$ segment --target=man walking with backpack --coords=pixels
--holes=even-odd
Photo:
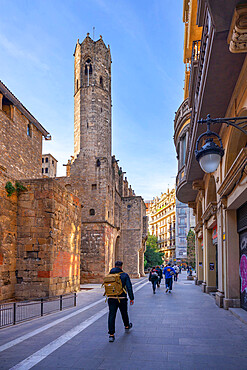
[[[105,289],[105,293],[108,298],[109,313],[108,320],[108,324],[109,342],[114,342],[115,338],[115,321],[118,308],[120,309],[121,314],[122,318],[125,328],[125,332],[129,332],[133,325],[129,321],[127,306],[128,301],[127,296],[127,292],[130,300],[130,305],[134,305],[134,297],[133,293],[132,286],[129,275],[122,270],[123,261],[115,261],[115,268],[110,270],[110,274],[105,277],[104,282]]]
[[[149,280],[152,284],[153,292],[153,294],[155,294],[156,286],[158,283],[159,277],[158,272],[155,267],[152,267],[152,268],[149,275]]]
[[[171,265],[170,261],[164,269],[163,272],[164,276],[165,274],[166,290],[166,294],[169,291],[170,294],[172,290],[172,276],[174,276],[176,272],[175,271]]]

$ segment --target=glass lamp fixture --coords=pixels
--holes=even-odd
[[[213,138],[207,138],[205,144],[200,148],[202,149],[198,150],[198,144],[195,152],[196,158],[200,165],[203,171],[207,173],[211,173],[215,172],[218,167],[222,157],[223,157],[224,153],[224,149],[223,149],[221,140],[220,139],[221,145],[221,147],[216,144],[213,140]],[[208,135],[206,132],[203,136]],[[211,137],[213,133],[210,133]]]
[[[215,172],[218,167],[222,157],[223,157],[224,153],[223,145],[220,137],[217,133],[210,131],[210,124],[220,124],[224,123],[233,127],[239,130],[247,136],[247,129],[246,131],[247,123],[247,117],[238,117],[222,118],[218,118],[212,119],[209,114],[208,114],[206,119],[202,119],[197,122],[201,124],[207,123],[207,131],[199,136],[196,142],[196,146],[195,153],[196,159],[199,163],[203,171],[207,173],[211,173]],[[203,137],[206,137],[204,145],[198,150],[199,143]],[[221,145],[219,146],[214,142],[212,137],[216,137]]]

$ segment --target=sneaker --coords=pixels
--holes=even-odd
[[[167,287],[166,292],[167,293],[169,289]]]
[[[171,293],[171,290],[169,290],[169,293]]]
[[[110,334],[109,338],[109,342],[114,342],[115,340],[115,336],[111,336]]]
[[[157,292],[153,291],[153,295],[154,294]]]
[[[132,328],[133,324],[131,323],[130,322],[128,327],[125,327],[125,332],[130,332],[128,331]]]

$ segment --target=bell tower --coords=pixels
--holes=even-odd
[[[90,37],[88,32],[87,36],[81,44],[77,42],[74,55],[74,157],[76,158],[82,154],[85,160],[107,158],[110,162],[111,154],[111,61],[110,46],[106,47],[101,35],[99,40],[93,41]]]

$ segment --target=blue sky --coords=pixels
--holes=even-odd
[[[173,126],[174,114],[183,99],[183,82],[184,78],[183,47],[182,0],[17,0],[0,0],[1,15],[0,20],[0,78],[21,102],[52,135],[52,141],[44,142],[43,153],[49,152],[58,159],[58,175],[64,175],[66,170],[63,166],[73,153],[73,53],[78,37],[81,43],[89,31],[92,38],[94,26],[96,40],[101,34],[106,45],[110,44],[112,59],[112,93],[113,151],[126,174],[130,183],[137,194],[148,200],[165,191],[175,183],[177,164],[173,140]]]

